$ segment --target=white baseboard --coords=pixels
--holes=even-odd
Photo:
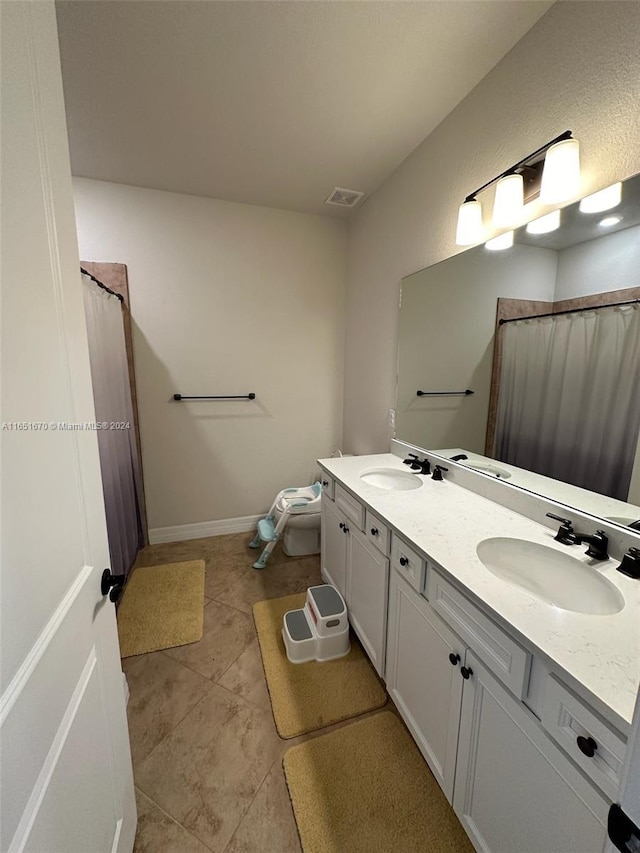
[[[227,534],[251,531],[255,528],[259,519],[263,517],[262,515],[255,515],[188,524],[165,527],[161,528],[149,529],[149,544],[156,544],[187,540]]]

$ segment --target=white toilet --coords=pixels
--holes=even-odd
[[[321,493],[321,483],[315,483],[310,486],[285,490],[280,496],[275,507],[276,521],[280,518],[289,506],[289,514],[283,534],[282,541],[283,552],[288,556],[303,556],[320,553]]]

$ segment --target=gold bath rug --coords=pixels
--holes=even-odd
[[[205,568],[204,560],[197,560],[155,566],[135,568],[125,588],[117,613],[117,620],[121,654],[122,658],[196,642],[203,637],[204,584]]]
[[[472,845],[404,725],[394,713],[385,711],[290,748],[284,756],[283,766],[304,853],[417,853],[473,853]]]
[[[358,642],[352,636],[351,651],[347,656],[334,661],[291,664],[287,658],[281,631],[285,612],[303,607],[306,597],[305,593],[254,603],[253,612],[276,728],[281,738],[291,738],[361,714],[383,706],[387,700],[386,692]]]

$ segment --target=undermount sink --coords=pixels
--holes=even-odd
[[[391,468],[376,468],[364,471],[360,475],[360,479],[364,482],[380,489],[389,490],[410,490],[419,488],[422,484],[422,480],[415,475],[408,472]]]
[[[508,479],[511,477],[511,473],[507,470],[493,464],[479,461],[462,462],[466,467],[485,473],[486,473],[502,479]]]
[[[622,595],[614,585],[594,568],[570,555],[540,544],[514,538],[498,537],[481,541],[476,550],[477,556],[487,569],[502,580],[525,591],[544,602],[569,611],[595,615],[612,615],[622,610],[625,602]]]

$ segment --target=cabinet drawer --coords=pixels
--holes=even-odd
[[[324,472],[322,472],[322,476],[320,481],[322,485],[323,489],[323,497],[327,497],[332,500],[334,500],[334,496],[335,482],[332,477]]]
[[[520,699],[524,699],[530,666],[530,654],[526,651],[431,566],[427,580],[427,596],[432,606],[468,644],[500,680]]]
[[[336,504],[344,514],[358,529],[362,530],[364,525],[364,508],[362,504],[339,484],[335,484],[335,500]]]
[[[373,513],[368,509],[366,509],[365,516],[365,533],[369,541],[375,545],[383,554],[389,555],[390,532],[387,526]]]
[[[626,748],[626,742],[620,734],[612,728],[583,701],[561,684],[554,675],[549,675],[546,686],[542,720],[542,724],[551,736],[571,757],[608,797],[615,800],[618,795],[620,775]],[[593,756],[585,755],[578,746],[578,737],[591,740],[590,744],[582,744],[593,749]]]
[[[420,592],[424,589],[425,581],[425,560],[415,551],[400,537],[395,532],[392,536],[391,549],[391,566],[412,585],[416,591]]]

